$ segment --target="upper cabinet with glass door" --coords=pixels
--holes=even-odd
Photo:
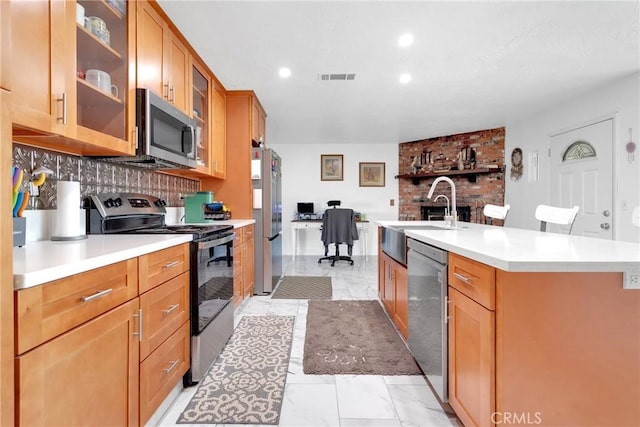
[[[129,28],[134,24],[134,19],[128,16],[134,12],[127,9],[134,7],[135,3],[122,0],[78,0],[77,5],[76,25],[77,55],[76,59],[77,69],[76,77],[77,93],[77,138],[87,141],[92,141],[96,138],[110,137],[116,140],[133,140],[133,125],[135,118],[135,97],[134,86],[130,81],[130,55],[131,45]]]
[[[210,105],[211,99],[210,95],[211,83],[208,73],[199,64],[194,61],[192,69],[192,105],[196,139],[196,158],[197,164],[196,171],[209,175],[211,158],[210,147],[210,134],[211,112]]]

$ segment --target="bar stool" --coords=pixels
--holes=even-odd
[[[535,218],[540,221],[540,231],[545,232],[547,223],[551,223],[561,225],[569,225],[569,230],[568,234],[570,234],[580,206],[575,206],[572,208],[561,208],[541,204],[537,206],[535,213]]]
[[[493,219],[499,219],[504,221],[508,213],[510,208],[510,204],[505,204],[504,206],[500,206],[491,204],[486,204],[483,209],[483,214],[485,218],[485,223],[491,225],[492,225]]]

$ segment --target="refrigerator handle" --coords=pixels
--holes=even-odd
[[[281,232],[280,232],[275,235],[269,238],[268,239],[269,243],[270,242],[274,240],[280,236],[281,234]]]

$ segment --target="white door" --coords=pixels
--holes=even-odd
[[[550,203],[554,206],[566,207],[581,206],[570,234],[613,239],[613,119],[609,119],[551,136],[551,176]],[[568,227],[554,230],[552,225],[550,231],[568,232]]]

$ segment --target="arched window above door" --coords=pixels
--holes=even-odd
[[[563,155],[562,161],[565,162],[565,161],[578,160],[591,157],[596,157],[596,152],[594,148],[591,144],[586,141],[578,140],[570,145],[566,150]]]

